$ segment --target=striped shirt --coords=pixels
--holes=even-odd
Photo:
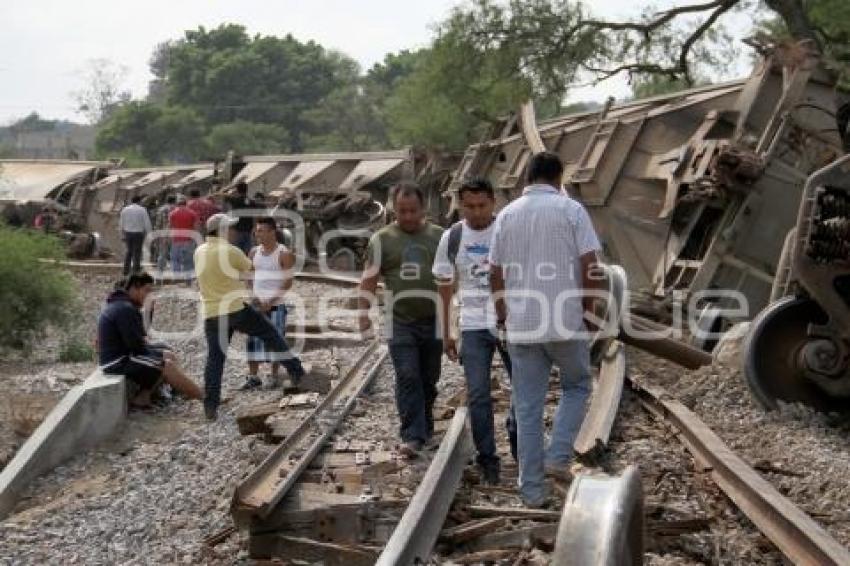
[[[598,250],[600,245],[588,214],[581,204],[548,185],[532,185],[524,189],[523,196],[508,204],[499,214],[495,222],[490,252],[490,263],[502,267],[505,280],[505,296],[508,314],[506,324],[509,342],[517,343],[536,343],[571,339],[573,333],[583,329],[583,310],[581,298],[582,278],[580,256]]]

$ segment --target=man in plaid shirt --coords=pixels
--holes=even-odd
[[[532,156],[528,170],[529,183],[522,196],[505,207],[496,218],[490,250],[491,284],[496,306],[497,323],[506,329],[508,348],[513,364],[512,399],[517,419],[520,493],[527,507],[541,507],[547,505],[547,495],[544,491],[544,473],[568,478],[568,466],[572,458],[572,445],[584,416],[586,402],[590,392],[589,348],[585,334],[584,311],[592,308],[592,299],[584,293],[596,286],[593,277],[599,243],[588,215],[583,206],[560,191],[563,165],[558,156],[547,151]],[[562,395],[553,421],[550,446],[544,450],[543,413],[552,364],[559,368]]]

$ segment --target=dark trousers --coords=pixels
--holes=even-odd
[[[467,384],[467,399],[474,442],[478,453],[477,462],[483,467],[494,467],[499,465],[499,458],[496,452],[494,432],[494,419],[491,389],[491,367],[494,354],[498,351],[510,377],[512,372],[511,360],[507,351],[502,347],[493,331],[484,329],[462,331],[460,356]],[[512,405],[506,421],[512,454],[516,460],[516,424]]]
[[[436,318],[406,323],[393,320],[392,333],[389,342],[389,351],[394,367],[396,378],[395,388],[397,408],[401,422],[400,435],[404,442],[417,441],[424,442],[431,438],[433,431],[433,407],[437,394],[436,386],[440,376],[442,352],[442,341],[436,338]]]
[[[124,262],[123,273],[126,277],[131,271],[131,263],[133,272],[141,271],[141,262],[143,245],[145,237],[145,232],[124,232],[125,249],[126,247]]]
[[[293,380],[299,380],[305,373],[300,361],[290,350],[283,336],[263,314],[251,305],[245,305],[243,309],[231,314],[205,319],[205,330],[208,352],[204,375],[205,381],[205,405],[209,407],[219,407],[221,391],[221,380],[226,359],[226,351],[235,330],[245,334],[259,338],[263,343],[267,352],[283,365]]]

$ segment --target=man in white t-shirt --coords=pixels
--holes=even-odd
[[[573,454],[572,445],[584,416],[586,402],[591,390],[589,350],[583,314],[592,311],[593,293],[600,286],[594,277],[599,243],[588,214],[581,204],[560,191],[563,164],[555,153],[541,152],[533,156],[528,167],[528,185],[521,196],[502,209],[494,223],[490,254],[492,287],[496,300],[497,322],[506,326],[508,347],[513,364],[512,399],[517,419],[520,493],[527,506],[539,507],[548,503],[544,487],[544,471],[555,476],[567,476]],[[549,448],[544,448],[544,408],[552,364],[558,366],[562,393],[553,421]]]
[[[494,305],[490,293],[490,270],[489,257],[494,215],[495,198],[492,186],[486,179],[476,179],[464,183],[458,191],[464,219],[443,233],[436,253],[432,271],[438,282],[438,289],[441,299],[441,319],[444,351],[451,361],[462,361],[467,385],[467,403],[469,408],[473,437],[478,454],[476,459],[486,483],[495,484],[499,482],[500,460],[496,452],[493,409],[490,383],[492,361],[495,351],[499,351],[509,375],[511,371],[511,359],[498,338]],[[451,331],[449,311],[454,295],[456,282],[459,289],[461,348],[459,357],[456,340]],[[511,412],[506,423],[511,441],[512,452],[516,458],[516,429]]]

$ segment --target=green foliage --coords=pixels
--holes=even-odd
[[[198,112],[210,126],[238,121],[279,125],[289,134],[287,151],[297,152],[304,150],[304,139],[310,133],[303,113],[317,106],[339,86],[339,76],[350,63],[348,57],[328,51],[313,41],[302,43],[290,35],[282,37],[248,35],[244,27],[227,23],[210,31],[202,27],[185,33],[184,39],[170,43],[158,60],[159,66],[153,69],[165,86],[164,95],[169,104],[184,105]]]
[[[204,152],[203,140],[205,129],[204,122],[196,112],[188,108],[176,106],[162,106],[140,101],[132,101],[121,106],[112,112],[98,131],[96,142],[96,149],[101,155],[112,154],[129,154],[140,157],[144,161],[152,163],[173,162],[188,162],[197,160]]]
[[[274,154],[283,152],[288,145],[288,135],[284,129],[276,125],[252,123],[242,120],[238,120],[234,122],[213,126],[206,138],[207,151],[213,155],[225,155],[227,151],[234,150],[244,155],[253,154]]]
[[[419,52],[412,62],[413,71],[397,81],[394,91],[388,98],[386,108],[391,140],[396,144],[413,144],[445,149],[461,149],[479,138],[483,130],[534,94],[534,80],[521,73],[519,55],[510,45],[486,46],[477,44],[467,33],[479,14],[457,10],[440,28],[439,34],[430,49]]]
[[[735,53],[735,44],[723,25],[722,16],[744,9],[746,0],[728,0],[681,12],[664,12],[648,6],[640,17],[630,20],[610,22],[595,17],[589,4],[568,0],[474,0],[465,7],[456,10],[440,31],[458,36],[452,43],[466,46],[464,57],[480,67],[481,71],[473,71],[473,80],[489,73],[494,83],[508,87],[481,93],[482,97],[502,106],[508,101],[514,102],[523,94],[533,94],[539,117],[544,118],[558,112],[565,94],[576,84],[597,81],[622,73],[632,76],[643,74],[660,74],[689,86],[695,84],[700,77],[722,72]],[[469,57],[469,53],[487,54],[488,64]],[[674,6],[672,10],[682,10],[686,6]],[[452,100],[457,100],[456,92],[451,94]]]
[[[707,84],[707,81],[700,81],[696,84],[690,85],[683,79],[674,79],[666,75],[648,74],[633,76],[631,85],[633,93],[635,99],[642,99],[677,92],[698,86],[698,84]]]
[[[63,363],[70,363],[89,362],[95,360],[95,352],[92,346],[84,342],[78,337],[74,337],[63,343],[59,355],[59,361]]]
[[[850,3],[846,0],[808,0],[805,4],[807,17],[828,64],[839,75],[839,87],[850,93]],[[756,32],[772,40],[785,41],[792,39],[792,34],[786,21],[774,11],[764,11],[756,23]]]
[[[344,54],[327,50],[313,42],[301,42],[292,37],[249,36],[243,26],[224,24],[216,28],[186,31],[183,38],[158,44],[150,61],[153,76],[147,100],[121,104],[101,126],[96,147],[101,155],[130,153],[142,161],[156,163],[191,160],[203,155],[221,156],[231,149],[241,154],[289,153],[323,149],[340,151],[386,148],[388,140],[380,108],[386,93],[380,90],[396,69],[387,72],[387,76],[362,77],[357,63]]]
[[[597,111],[602,108],[602,104],[592,101],[589,102],[585,101],[580,101],[571,103],[561,107],[558,113],[560,115],[573,114]]]
[[[68,322],[75,309],[76,298],[74,282],[68,273],[55,265],[40,261],[40,257],[58,259],[64,257],[64,252],[58,240],[43,233],[13,228],[0,224],[0,241],[2,245],[0,252],[0,349],[30,350],[35,346],[34,341],[43,335],[48,326],[57,326]]]

